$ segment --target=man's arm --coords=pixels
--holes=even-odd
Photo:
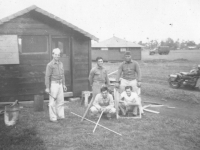
[[[114,106],[114,102],[113,98],[111,94],[107,95],[109,96],[109,101],[110,99],[109,104],[106,108],[113,108]]]
[[[62,83],[64,87],[65,85],[65,73],[63,65],[63,62],[61,65],[62,70],[63,68],[63,72]]]
[[[52,73],[52,69],[49,64],[48,64],[46,68],[45,79],[46,90],[47,89],[51,88],[50,87],[50,83],[49,85],[51,75]]]
[[[135,70],[137,74],[137,81],[140,82],[141,82],[141,74],[140,67],[137,61],[136,64],[136,70]]]
[[[94,69],[91,69],[89,76],[89,80],[91,87],[93,84],[94,73]]]
[[[63,75],[62,79],[63,89],[65,91],[67,91],[67,88],[65,84],[65,71],[63,66],[63,62],[61,65],[61,67],[63,70]]]

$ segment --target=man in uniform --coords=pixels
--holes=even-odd
[[[89,76],[89,80],[91,87],[92,85],[93,99],[94,99],[97,94],[100,93],[101,86],[102,87],[106,85],[108,86],[110,83],[107,73],[107,72],[103,66],[103,59],[102,57],[98,57],[96,58],[97,66],[91,69]]]
[[[66,91],[67,91],[67,87],[65,85],[65,79],[63,65],[61,61],[60,63],[60,50],[59,48],[55,48],[52,52],[53,60],[47,64],[46,70],[45,81],[46,89],[45,91],[50,94],[49,101],[49,111],[50,121],[55,122],[57,122],[57,119],[63,119],[65,118],[64,111],[64,97],[63,90]]]
[[[107,85],[107,87],[110,83],[107,73],[107,72],[103,66],[103,59],[102,57],[98,57],[96,58],[97,66],[91,69],[89,76],[89,82],[92,88],[92,92],[93,96],[92,99],[89,104],[85,112],[84,113],[84,114],[81,121],[83,121],[89,110],[97,94],[100,93],[100,89],[105,86]]]
[[[125,54],[125,61],[121,63],[118,69],[117,78],[116,76],[117,87],[121,86],[120,87],[120,90],[121,92],[124,91],[126,86],[132,86],[133,91],[137,93],[139,95],[140,93],[138,89],[141,85],[141,76],[140,67],[137,61],[132,60],[131,53],[130,51],[126,51]],[[120,78],[121,76],[121,80],[120,82]],[[121,83],[121,84],[118,83],[122,82]]]
[[[109,94],[108,89],[107,87],[102,87],[101,89],[101,93],[97,94],[93,103],[93,105],[90,109],[90,110],[92,114],[92,115],[96,115],[103,111],[106,115],[109,120],[116,112],[116,109],[114,107],[114,103],[113,98],[111,94]]]

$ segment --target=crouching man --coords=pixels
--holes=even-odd
[[[122,113],[122,115],[125,115],[123,116],[127,115],[128,110],[129,111],[132,111],[133,116],[137,116],[139,114],[138,109],[142,110],[141,111],[142,114],[143,112],[141,104],[141,100],[137,93],[136,92],[132,92],[132,87],[130,86],[126,86],[125,89],[125,91],[121,93],[121,99],[120,97],[119,107]]]
[[[113,98],[111,94],[109,94],[108,89],[107,87],[102,87],[100,91],[102,92],[98,94],[97,94],[93,103],[93,105],[90,109],[91,113],[91,115],[97,115],[101,113],[103,110],[104,112],[104,113],[108,119],[109,119],[115,115],[116,113],[116,109],[114,107],[114,103]]]

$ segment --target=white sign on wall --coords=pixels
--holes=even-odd
[[[19,64],[19,57],[18,44],[17,35],[0,35],[0,64]]]

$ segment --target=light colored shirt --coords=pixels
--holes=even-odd
[[[130,103],[136,103],[138,98],[138,96],[135,92],[131,92],[131,94],[129,97],[126,92],[127,91],[123,91],[121,94],[121,99],[120,97],[121,101],[123,98],[125,102]]]
[[[116,81],[119,81],[119,79],[121,76],[122,74],[122,78],[130,81],[136,79],[139,81],[141,81],[141,75],[140,68],[138,62],[132,60],[129,62],[123,61],[125,62],[121,63],[118,69],[118,73]]]
[[[110,83],[107,73],[107,72],[104,67],[101,67],[97,66],[93,68],[92,68],[89,75],[89,79],[90,85],[93,85],[94,81],[95,82],[103,83],[109,85]]]
[[[59,61],[57,62],[53,60],[47,64],[45,78],[45,82],[46,88],[49,88],[50,86],[50,82],[53,81],[58,81],[62,80],[62,84],[65,85],[65,81],[64,70],[62,62]]]
[[[103,107],[110,107],[110,108],[114,107],[114,103],[112,95],[108,93],[107,97],[105,98],[104,99],[101,93],[100,93],[98,94],[97,94],[93,103],[93,107],[94,106],[98,109],[102,108]]]

